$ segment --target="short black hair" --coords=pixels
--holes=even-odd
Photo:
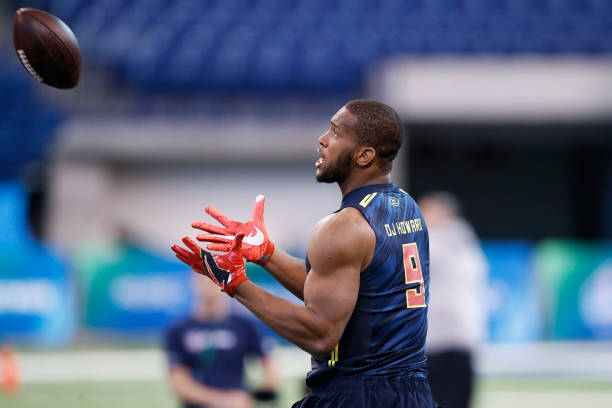
[[[357,117],[357,123],[354,130],[357,139],[357,143],[363,146],[370,146],[374,148],[381,167],[390,170],[392,161],[396,156],[402,144],[403,138],[403,127],[399,116],[395,110],[389,106],[380,102],[364,99],[358,99],[349,102],[345,106],[348,111]]]

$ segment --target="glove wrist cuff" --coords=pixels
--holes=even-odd
[[[263,266],[269,261],[275,249],[274,243],[270,242],[269,242],[264,253],[258,260],[254,262],[258,265]]]
[[[223,289],[229,296],[234,297],[235,294],[241,284],[248,280],[250,280],[246,274],[243,274],[233,279],[229,284],[225,285]]]

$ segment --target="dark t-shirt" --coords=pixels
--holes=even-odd
[[[187,368],[195,381],[211,387],[223,389],[244,389],[243,379],[244,375],[244,357],[250,355],[261,357],[265,355],[262,338],[253,322],[247,318],[233,314],[220,321],[200,321],[189,317],[174,324],[166,331],[164,346],[169,366],[181,366]]]

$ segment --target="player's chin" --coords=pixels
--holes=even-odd
[[[320,169],[318,169],[316,173],[316,178],[317,182],[324,183],[334,183],[337,179],[331,175],[330,174],[325,172]]]

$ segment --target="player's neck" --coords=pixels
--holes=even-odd
[[[349,192],[357,188],[369,185],[379,184],[390,183],[391,181],[389,173],[384,173],[370,174],[372,173],[367,171],[361,172],[355,171],[349,176],[345,182],[339,185],[341,192],[343,197]]]

